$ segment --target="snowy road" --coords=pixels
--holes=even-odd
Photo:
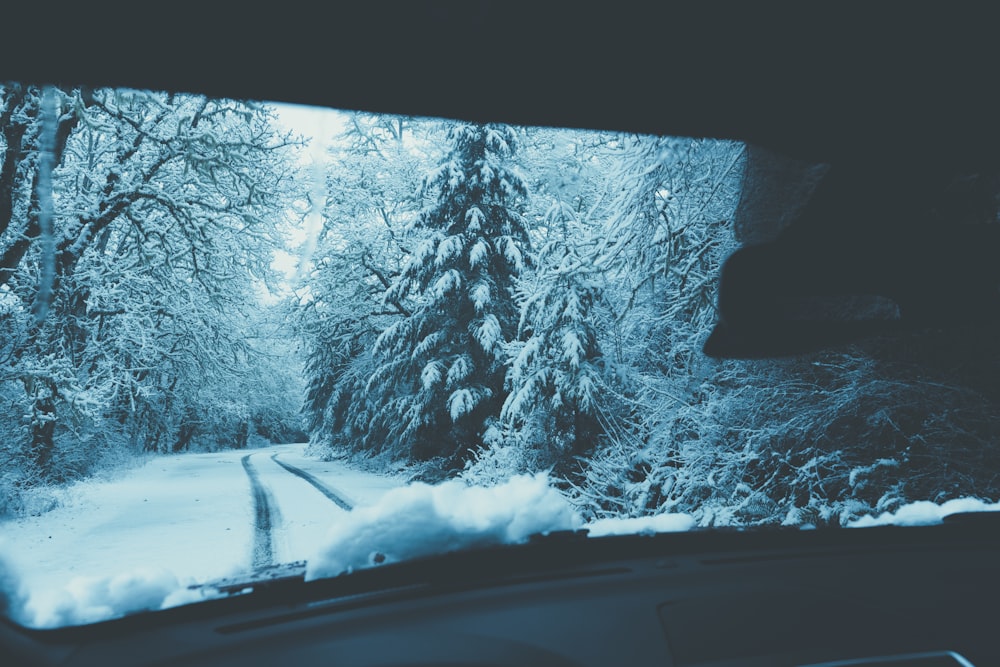
[[[182,580],[193,583],[231,575],[250,567],[308,559],[324,538],[328,528],[354,506],[373,503],[386,491],[402,485],[405,480],[356,470],[338,462],[323,462],[307,457],[301,444],[203,454],[183,454],[158,457],[112,480],[80,483],[62,493],[60,506],[42,515],[0,524],[0,543],[30,590],[66,587],[74,577],[104,577],[135,568],[164,568]]]
[[[275,564],[305,559],[317,537],[322,537],[331,521],[336,519],[337,511],[349,511],[354,507],[327,484],[308,471],[279,459],[280,452],[268,451],[243,455],[241,462],[250,482],[254,522],[252,556],[252,564],[255,568]],[[309,462],[318,474],[330,474],[328,465],[318,462]],[[281,502],[276,501],[275,493],[280,494]]]
[[[353,509],[353,506],[345,500],[339,492],[335,491],[328,485],[320,481],[311,474],[297,467],[278,459],[276,454],[272,454],[271,458],[288,471],[305,480],[326,497],[344,510],[349,511]]]

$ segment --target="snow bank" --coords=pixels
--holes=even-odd
[[[583,526],[588,529],[588,536],[593,537],[616,535],[643,534],[648,535],[663,532],[674,532],[691,530],[698,524],[692,516],[685,514],[660,514],[660,515],[632,518],[617,518],[599,519]]]
[[[416,483],[388,491],[375,504],[356,508],[332,526],[325,542],[314,557],[308,559],[306,580],[332,576],[358,568],[472,547],[525,542],[531,534],[580,528],[582,523],[579,515],[559,491],[549,485],[546,474],[516,476],[504,483],[493,487],[471,487],[461,480],[451,480],[435,485]]]
[[[1000,503],[990,503],[974,498],[961,498],[947,501],[939,505],[929,501],[918,501],[903,506],[894,512],[886,512],[877,516],[867,515],[847,523],[847,527],[865,527],[889,525],[911,526],[941,524],[946,515],[962,512],[1000,511]]]

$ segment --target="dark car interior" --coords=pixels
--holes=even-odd
[[[114,17],[88,4],[7,12],[0,44],[0,80],[191,91],[210,95],[460,119],[732,139],[748,143],[750,154],[734,230],[741,245],[721,270],[716,324],[703,353],[716,358],[775,358],[875,335],[924,328],[978,327],[990,332],[1000,324],[1000,270],[996,219],[1000,204],[1000,101],[994,81],[1000,46],[986,7],[976,3],[627,2],[424,1],[308,6],[132,6],[116,8]],[[586,539],[574,533],[553,535],[516,548],[476,550],[391,565],[314,583],[284,577],[231,590],[249,593],[80,627],[35,631],[0,622],[0,662],[4,665],[452,665],[917,666],[1000,665],[996,633],[1000,524],[994,515],[957,515],[936,526],[849,531],[737,530]],[[517,75],[502,89],[480,85],[484,49]]]

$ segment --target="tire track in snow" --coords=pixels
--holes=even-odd
[[[268,493],[260,481],[259,475],[250,461],[251,454],[247,454],[241,458],[242,465],[250,481],[251,487],[255,521],[254,526],[254,535],[252,551],[252,564],[254,569],[273,565],[272,527],[277,522],[272,514],[275,510],[272,506]]]
[[[351,511],[354,507],[341,497],[338,493],[309,473],[297,467],[277,459],[278,453],[271,454],[271,459],[287,471],[303,479],[314,487],[330,500],[346,511]]]

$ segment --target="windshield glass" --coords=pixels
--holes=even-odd
[[[720,268],[744,244],[767,249],[821,188],[828,166],[783,161],[735,141],[458,122],[134,90],[63,88],[0,84],[0,609],[20,624],[51,629],[204,600],[211,581],[289,569],[312,579],[458,549],[525,542],[533,535],[586,528],[591,536],[734,527],[832,528],[939,522],[948,513],[992,509],[1000,493],[994,327],[928,328],[901,336],[889,331],[788,354],[788,344],[859,323],[894,323],[910,305],[852,283],[847,300],[809,302],[814,293],[787,291],[797,273],[761,278],[760,267],[784,267],[785,253],[747,260],[754,280],[736,277],[720,292]],[[992,229],[997,221],[997,183],[965,178],[948,181],[937,193],[982,193],[967,222]],[[833,243],[844,262],[824,272],[856,275],[864,262]]]

